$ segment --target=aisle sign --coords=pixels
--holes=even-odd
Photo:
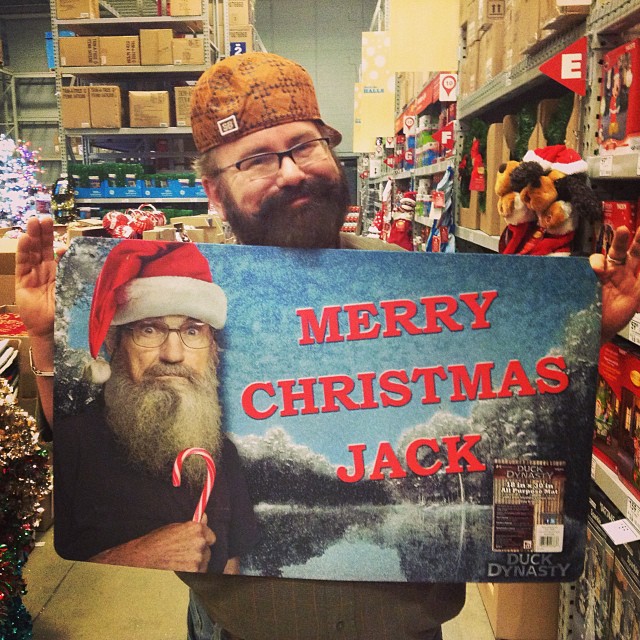
[[[586,96],[587,42],[586,36],[581,38],[567,47],[562,51],[540,66],[539,70],[575,93]]]
[[[234,468],[239,469],[250,490],[246,503],[257,519],[260,536],[242,555],[242,573],[308,579],[439,582],[573,581],[583,572],[600,326],[599,286],[587,259],[388,251],[303,250],[212,244],[197,245],[226,301],[226,322],[216,332],[220,405],[224,429],[237,449],[241,464],[219,463],[213,496]],[[115,239],[76,238],[59,265],[56,292],[56,483],[56,548],[73,549],[77,538],[92,546],[108,537],[124,543],[130,530],[160,519],[163,526],[177,522],[172,501],[155,499],[146,483],[176,491],[162,465],[132,481],[132,468],[122,463],[139,451],[140,441],[109,440],[109,416],[119,413],[110,398],[116,390],[137,402],[122,403],[126,434],[136,435],[126,419],[139,406],[147,455],[154,459],[162,441],[143,401],[153,381],[126,379],[124,356],[138,353],[130,342],[114,357],[112,379],[102,406],[99,391],[81,380],[87,359],[88,320],[96,280]],[[185,380],[163,382],[188,399],[191,421],[198,405]],[[234,515],[228,503],[213,502],[209,523],[220,504],[222,522]],[[84,501],[79,514],[74,500],[63,502],[63,489]],[[170,379],[178,374],[165,363],[156,376]],[[98,443],[93,452],[75,442],[75,437]],[[94,423],[86,421],[87,403],[94,396],[93,408]],[[209,386],[198,403],[213,402]],[[151,252],[150,241],[131,241]],[[127,300],[126,291],[115,290],[116,300]],[[118,521],[128,508],[136,518]],[[89,486],[104,498],[94,499]]]

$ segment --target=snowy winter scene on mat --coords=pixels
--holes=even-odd
[[[75,240],[59,265],[56,317],[56,458],[68,461],[55,469],[56,521],[56,549],[65,557],[90,560],[103,551],[174,522],[185,522],[199,508],[216,534],[209,570],[220,571],[226,557],[239,556],[242,573],[292,578],[423,582],[571,581],[581,574],[584,553],[600,323],[600,288],[586,259],[468,254],[424,254],[384,251],[302,250],[210,244],[191,245],[209,264],[199,288],[191,289],[193,259],[181,243],[132,242],[145,246],[145,254],[127,274],[108,268],[108,254],[126,253],[116,240],[83,238]],[[193,428],[194,417],[168,445],[166,419],[147,419],[137,438],[131,437],[130,414],[144,415],[145,392],[132,383],[151,354],[172,348],[204,353],[202,324],[211,325],[218,358],[205,398],[219,407],[220,438]],[[70,435],[58,435],[58,423],[76,419],[71,434],[79,433],[85,413],[91,425],[100,424],[100,451],[89,442],[75,446]],[[187,388],[171,369],[150,367],[158,385]],[[113,378],[87,380],[88,364],[111,366]],[[113,382],[127,352],[132,382]],[[176,266],[178,286],[166,278],[166,261]],[[177,463],[186,475],[177,487],[173,482]],[[82,478],[83,491],[69,488]],[[188,305],[176,303],[187,290]],[[189,457],[188,447],[206,451]],[[108,517],[110,531],[99,531]],[[188,395],[187,407],[198,404]]]

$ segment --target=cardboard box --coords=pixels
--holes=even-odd
[[[175,16],[200,16],[202,12],[202,4],[201,0],[171,0],[170,9],[170,15]]]
[[[466,57],[460,61],[460,66],[459,81],[460,79],[459,94],[460,97],[467,96],[475,91],[478,87],[478,83],[479,45],[476,41],[467,46]]]
[[[176,119],[176,126],[183,127],[181,126],[191,127],[190,112],[190,102],[194,87],[192,86],[186,86],[184,87],[175,87],[174,92]]]
[[[204,40],[200,37],[195,38],[174,38],[172,46],[173,50],[173,65],[200,65],[204,64]]]
[[[538,584],[516,583],[509,584],[497,583],[480,583],[478,588],[495,636],[501,640],[556,640],[559,597],[559,583]]]
[[[91,120],[89,94],[89,87],[75,86],[73,87],[63,87],[61,91],[61,98],[62,126],[67,129],[89,128],[91,125]]]
[[[169,95],[168,91],[129,91],[129,105],[130,127],[170,127],[170,112]]]
[[[99,0],[56,0],[56,15],[58,19],[81,19],[90,18],[95,19],[99,18]]]
[[[91,128],[120,128],[122,125],[122,104],[120,86],[95,85],[89,87],[89,95],[91,122]]]
[[[459,225],[471,229],[480,229],[480,214],[478,200],[478,191],[471,191],[469,208],[460,207],[459,216]]]
[[[100,64],[103,66],[125,66],[140,65],[140,53],[139,36],[100,36]]]
[[[97,37],[88,37],[79,36],[59,38],[60,66],[96,66],[100,64],[100,39]]]
[[[479,85],[482,86],[498,75],[504,68],[504,21],[499,21],[492,24],[491,28],[484,32],[480,41],[480,45],[478,65]]]
[[[141,29],[139,33],[140,45],[140,63],[143,65],[169,65],[173,64],[173,41],[174,37],[172,29]]]
[[[254,51],[254,31],[252,25],[246,25],[242,26],[237,26],[229,30],[230,55],[235,55]]]
[[[495,192],[496,177],[500,166],[509,161],[510,152],[504,137],[504,128],[502,123],[496,123],[489,126],[487,135],[486,158],[486,210],[480,214],[480,229],[490,235],[499,235],[506,226],[504,219],[499,215],[497,207],[498,197]]]
[[[17,246],[17,240],[13,239],[0,238],[0,303],[4,305],[15,303],[15,254]]]
[[[230,27],[242,26],[254,23],[254,4],[253,0],[228,0],[228,22]]]

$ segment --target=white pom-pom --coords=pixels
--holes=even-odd
[[[105,359],[99,358],[91,361],[85,368],[85,377],[92,382],[99,385],[103,384],[111,377],[111,368],[109,363]]]

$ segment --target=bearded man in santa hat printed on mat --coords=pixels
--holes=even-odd
[[[240,557],[256,543],[256,525],[237,450],[221,431],[221,413],[218,397],[218,350],[215,333],[225,325],[227,304],[224,292],[213,282],[208,262],[194,244],[123,240],[108,254],[95,286],[89,321],[89,344],[93,362],[90,368],[93,381],[103,384],[101,397],[85,413],[56,421],[54,440],[55,507],[56,511],[55,548],[63,558],[122,565],[196,572],[238,573]],[[208,471],[203,460],[194,456],[184,467],[181,487],[172,486],[172,465],[179,452],[191,446],[207,450],[215,462],[216,472],[212,493],[200,522],[191,520]],[[111,360],[108,364],[99,354],[103,346]]]

